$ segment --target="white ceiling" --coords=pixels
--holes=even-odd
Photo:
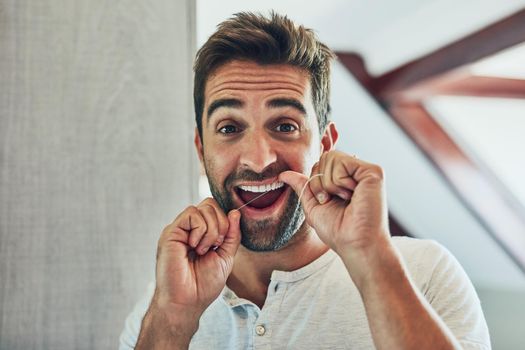
[[[495,98],[470,97],[462,96],[439,96],[426,101],[425,106],[452,138],[470,157],[485,165],[489,165],[491,170],[497,177],[511,192],[525,209],[525,168],[522,155],[525,148],[525,139],[523,135],[525,131],[525,99]],[[525,233],[522,246],[525,247]]]
[[[268,11],[273,9],[280,13],[285,14],[295,21],[316,30],[321,40],[334,50],[355,51],[365,56],[370,71],[375,74],[380,74],[408,61],[438,48],[525,7],[525,0],[341,0],[328,0],[307,2],[303,0],[255,0],[251,1],[233,0],[197,0],[197,45],[200,46],[215,29],[216,25],[236,12],[247,11]]]
[[[494,55],[481,60],[470,67],[471,74],[481,76],[485,76],[515,79],[525,79],[525,43],[521,43],[500,52]]]

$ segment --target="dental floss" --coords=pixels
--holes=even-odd
[[[316,174],[309,178],[305,184],[304,185],[300,193],[299,200],[299,204],[300,202],[302,197],[306,188],[306,187],[310,181],[314,179],[315,177],[319,177],[325,175],[321,173],[318,174]]]
[[[322,176],[325,174],[319,173],[321,174],[316,174],[309,178],[305,184],[304,184],[299,196],[298,200],[300,204],[300,202],[305,190],[308,183],[316,177]],[[264,192],[251,200],[244,204],[235,210],[239,210],[246,206],[252,202],[262,197],[271,191],[271,190]]]
[[[239,210],[246,206],[252,202],[262,197],[271,191],[271,190],[264,192],[251,200],[244,204],[235,210]]]

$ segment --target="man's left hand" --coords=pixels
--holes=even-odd
[[[383,170],[378,166],[363,161],[339,151],[330,151],[322,154],[319,161],[312,168],[310,178],[303,174],[292,171],[286,171],[280,174],[279,179],[292,187],[298,196],[302,193],[301,202],[305,212],[307,223],[314,228],[321,240],[342,257],[372,247],[376,247],[378,242],[384,243],[385,239],[389,236],[387,210]]]

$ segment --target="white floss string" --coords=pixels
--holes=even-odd
[[[316,174],[309,178],[305,184],[304,185],[300,193],[299,200],[299,204],[300,202],[302,197],[306,188],[306,187],[310,181],[314,179],[315,177],[319,177],[325,175],[321,173],[318,174]]]
[[[321,173],[320,174],[316,174],[309,178],[305,184],[303,185],[302,189],[298,198],[298,202],[300,203],[302,197],[306,188],[306,187],[310,181],[312,181],[315,177],[319,177],[325,175]],[[241,206],[235,210],[239,210],[256,200],[262,197],[271,191],[271,190],[264,192]]]
[[[239,210],[246,206],[252,202],[262,197],[271,191],[266,191],[268,192],[263,192],[263,193],[257,196],[251,200],[244,204],[235,210]]]

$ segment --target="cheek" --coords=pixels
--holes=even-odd
[[[295,158],[297,155],[301,155],[301,160],[304,171],[302,172],[309,176],[311,169],[316,162],[318,162],[321,154],[321,146],[320,141],[319,134],[315,132],[310,132],[301,145],[301,149],[295,153]]]
[[[300,148],[288,148],[286,153],[282,153],[283,158],[282,158],[287,167],[294,171],[309,175],[311,171],[312,166],[319,160],[319,150],[311,148],[306,148],[302,147]]]
[[[312,168],[313,167],[315,163],[319,161],[319,152],[316,148],[316,150],[313,150],[305,155],[304,163],[304,170],[303,174],[310,175]]]
[[[215,183],[222,185],[226,177],[235,170],[235,163],[232,158],[233,155],[232,152],[216,151],[211,152],[204,152],[204,163],[207,175],[212,177]]]
[[[320,153],[319,144],[315,142],[315,137],[304,137],[297,141],[292,143],[278,144],[274,145],[279,163],[283,166],[293,171],[309,175],[312,167],[319,159]]]

